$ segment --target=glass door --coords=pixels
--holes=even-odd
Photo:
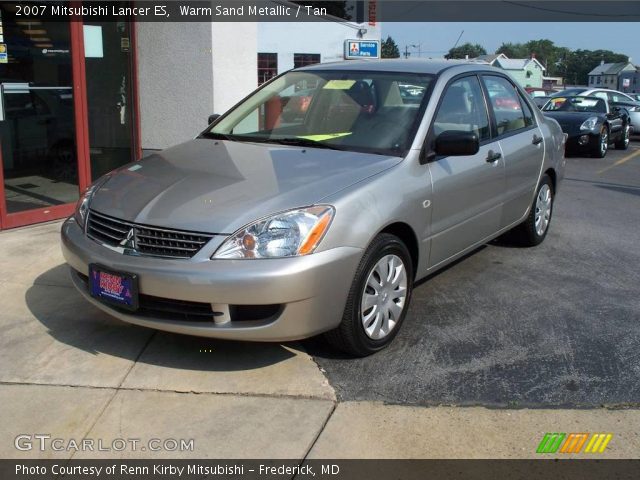
[[[76,112],[73,86],[72,31],[70,22],[43,22],[34,18],[16,17],[14,5],[0,4],[2,41],[0,47],[5,52],[0,57],[0,132],[1,154],[0,211],[3,228],[56,218],[69,214],[78,198],[84,175],[80,175],[76,144]]]
[[[86,16],[83,24],[85,73],[89,136],[89,150],[92,181],[110,171],[134,160],[134,104],[132,92],[133,48],[131,37],[131,23],[123,21],[115,22],[97,22]]]

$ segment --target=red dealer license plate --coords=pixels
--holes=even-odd
[[[89,267],[89,281],[90,292],[92,296],[104,302],[112,305],[130,310],[136,310],[138,307],[138,280],[137,275],[123,272],[117,272],[92,263]]]

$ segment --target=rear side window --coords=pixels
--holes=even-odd
[[[620,103],[632,101],[627,97],[625,96],[615,92],[608,92],[609,101],[613,103]]]
[[[525,128],[527,124],[518,93],[513,85],[505,78],[497,76],[484,76],[483,79],[488,92],[491,106],[495,116],[497,131],[497,135],[499,136]]]
[[[478,78],[474,76],[468,76],[455,81],[447,87],[434,122],[433,131],[435,137],[445,131],[463,131],[476,133],[480,141],[486,140],[490,138],[489,121],[481,87]]]
[[[533,126],[535,122],[534,121],[534,115],[531,109],[526,101],[523,97],[523,96],[519,94],[520,101],[522,109],[526,127]]]

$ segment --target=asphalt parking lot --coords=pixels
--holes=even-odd
[[[640,142],[636,139],[627,151],[611,150],[604,159],[572,157],[567,160],[566,178],[559,192],[549,235],[540,247],[529,249],[514,248],[500,241],[484,247],[415,287],[412,305],[400,333],[388,350],[364,359],[344,359],[328,350],[321,342],[313,341],[306,344],[342,400],[378,400],[395,404],[437,405],[441,404],[527,407],[560,406],[638,405],[640,394],[640,247]]]
[[[416,287],[412,306],[403,329],[389,349],[364,359],[344,358],[316,339],[282,345],[218,341],[159,332],[119,322],[86,302],[72,286],[59,249],[60,222],[0,232],[0,399],[3,427],[0,437],[0,458],[148,458],[149,450],[84,452],[16,449],[14,439],[23,434],[47,434],[64,439],[93,438],[109,443],[115,439],[195,439],[194,451],[153,451],[153,458],[533,458],[544,431],[614,432],[615,437],[602,458],[636,458],[640,449],[640,435],[637,431],[640,384],[640,300],[637,295],[640,233],[640,141],[627,152],[612,151],[605,159],[569,158],[567,176],[559,194],[549,237],[539,248],[522,250],[496,241],[425,281]]]

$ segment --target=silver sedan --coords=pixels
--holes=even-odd
[[[274,78],[220,117],[196,138],[118,169],[99,179],[84,193],[73,216],[62,227],[62,246],[75,286],[91,302],[117,318],[135,324],[178,333],[237,340],[287,341],[323,333],[334,346],[353,355],[366,356],[387,346],[400,329],[407,312],[414,283],[508,230],[525,247],[540,244],[548,233],[554,201],[564,170],[564,136],[557,122],[543,117],[525,92],[498,68],[465,62],[386,60],[344,62],[303,67]],[[416,88],[410,97],[402,90],[407,84]]]

